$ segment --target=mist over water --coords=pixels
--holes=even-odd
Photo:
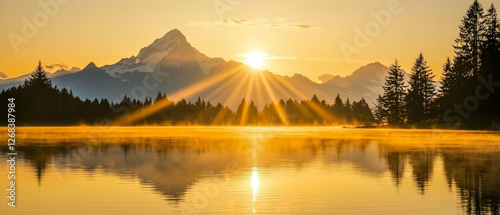
[[[351,129],[335,127],[84,127],[23,127],[18,129],[17,139],[18,161],[18,206],[11,209],[5,200],[0,209],[11,214],[129,214],[198,214],[384,214],[498,214],[500,210],[500,136],[499,132],[418,130]],[[7,163],[1,162],[0,171],[8,172]],[[0,176],[0,184],[7,186],[7,178]],[[0,195],[8,195],[3,188]],[[6,149],[0,148],[4,155]]]

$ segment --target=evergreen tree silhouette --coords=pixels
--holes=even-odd
[[[381,125],[385,124],[387,117],[388,116],[387,111],[383,97],[380,95],[379,95],[374,106],[374,119],[377,124],[377,125]]]
[[[41,63],[41,61],[39,61],[38,65],[36,68],[25,81],[24,83],[24,87],[36,89],[34,90],[46,90],[51,88],[52,84],[51,80],[48,76]]]
[[[460,74],[467,78],[473,77],[478,75],[481,63],[480,61],[481,51],[482,42],[484,41],[484,32],[485,28],[483,20],[484,14],[482,4],[475,0],[468,10],[462,21],[461,25],[459,27],[459,37],[455,41],[456,45],[454,46],[456,55],[460,60],[460,66],[455,68],[461,70]]]
[[[255,124],[257,121],[258,114],[258,110],[254,102],[255,101],[251,101],[248,108],[248,122],[251,124]]]
[[[350,98],[346,98],[346,100],[344,108],[345,119],[348,124],[349,122],[349,124],[353,122],[352,105],[349,99]]]
[[[441,84],[439,103],[441,113],[454,109],[455,105],[461,105],[469,95],[477,95],[476,88],[483,84],[479,81],[480,76],[486,80],[500,81],[500,30],[498,26],[498,16],[495,8],[492,4],[485,15],[481,4],[475,0],[468,10],[459,27],[460,32],[454,46],[456,55],[453,60],[453,64],[446,62],[444,68]],[[500,97],[497,93],[493,93],[484,101],[479,102],[478,109],[473,111],[462,120],[464,126],[471,128],[490,127],[493,120],[500,121],[500,101]]]
[[[441,79],[440,84],[441,84],[440,93],[441,97],[447,97],[451,95],[456,94],[458,90],[457,81],[458,78],[456,73],[454,72],[453,65],[451,62],[449,57],[448,56],[447,60],[443,66],[443,70]]]
[[[243,98],[241,102],[237,108],[236,115],[238,122],[235,122],[242,125],[246,124],[248,119],[248,116],[244,116],[246,110],[246,114],[248,114],[248,105],[245,98]]]
[[[364,98],[361,99],[361,100],[357,102],[353,102],[352,107],[352,114],[356,123],[366,124],[369,123],[374,122],[375,120],[374,116],[368,104]]]
[[[419,56],[415,61],[414,65],[412,68],[412,72],[410,76],[408,93],[406,95],[406,107],[408,122],[411,123],[417,123],[425,120],[429,120],[434,117],[430,115],[434,112],[431,109],[434,100],[435,92],[434,82],[433,80],[434,76],[432,73],[423,56],[421,52]]]
[[[482,47],[481,64],[480,74],[483,78],[487,80],[491,77],[494,82],[500,82],[500,22],[498,18],[497,12],[493,4],[492,4],[488,10],[484,17],[483,25],[485,26],[484,35],[485,40]],[[500,97],[499,93],[492,93],[490,98],[481,104],[480,108],[479,113],[486,116],[486,119],[491,119],[491,115],[496,115],[495,118],[500,119]]]
[[[401,69],[396,59],[395,63],[390,66],[389,74],[386,78],[385,85],[383,86],[384,92],[383,98],[384,104],[385,109],[386,107],[387,120],[389,124],[393,125],[404,124],[404,106],[405,108],[404,100],[406,88],[404,81],[404,73]]]
[[[345,112],[344,105],[342,99],[341,99],[339,94],[338,93],[334,101],[334,103],[332,109],[333,112],[336,117],[340,119],[340,118],[345,117]]]

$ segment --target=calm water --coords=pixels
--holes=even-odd
[[[363,130],[326,127],[145,127],[111,128],[73,127],[69,128],[18,128],[17,142],[20,153],[17,164],[17,208],[8,208],[5,196],[0,207],[1,214],[198,214],[429,214],[500,214],[500,134],[492,132],[412,130]],[[0,162],[0,195],[7,196],[7,162]],[[2,161],[6,159],[6,144],[0,147]]]

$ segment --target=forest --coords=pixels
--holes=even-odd
[[[0,93],[1,106],[7,111],[8,98],[15,98],[16,108],[16,122],[21,125],[73,125],[78,124],[99,125],[111,125],[114,121],[131,113],[153,105],[160,100],[165,101],[170,104],[136,123],[142,125],[146,124],[167,125],[278,125],[282,124],[297,125],[329,125],[352,124],[368,124],[374,122],[374,117],[368,104],[364,99],[352,102],[348,98],[344,103],[338,94],[333,106],[329,104],[324,100],[320,100],[315,94],[311,99],[300,101],[289,99],[266,105],[259,111],[254,102],[243,99],[235,111],[219,103],[213,104],[200,98],[193,102],[185,99],[176,102],[168,100],[167,96],[159,91],[156,98],[146,98],[143,102],[126,96],[119,102],[110,102],[106,99],[83,100],[73,94],[71,90],[57,88],[57,86],[53,86],[51,81],[40,62],[36,68],[22,85],[4,90]],[[287,119],[282,119],[285,114]]]
[[[487,129],[500,127],[500,91],[500,72],[500,27],[497,12],[493,4],[486,11],[479,2],[475,0],[469,8],[459,27],[459,35],[455,40],[453,45],[455,54],[453,59],[448,58],[443,65],[442,76],[439,83],[435,83],[433,74],[421,52],[412,66],[408,83],[405,82],[404,74],[397,60],[392,64],[384,86],[384,94],[379,96],[374,107],[374,114],[378,124],[393,126],[399,126],[418,125],[429,126],[437,124],[450,128]]]

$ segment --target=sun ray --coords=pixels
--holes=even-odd
[[[244,83],[248,84],[245,98],[250,99],[254,89],[256,74],[264,86],[264,91],[271,99],[280,119],[286,125],[290,124],[285,110],[279,105],[279,101],[274,91],[273,87],[284,95],[294,94],[300,98],[304,99],[308,97],[295,87],[287,82],[283,82],[271,75],[267,75],[264,73],[240,73],[243,66],[243,64],[227,72],[222,73],[201,81],[175,93],[168,96],[168,99],[163,99],[150,106],[137,111],[119,119],[114,122],[115,125],[128,125],[146,117],[166,107],[173,105],[175,101],[191,96],[215,85],[217,85],[224,81],[225,83],[220,85],[211,92],[211,96],[215,95],[226,88],[230,82],[226,79],[233,80],[242,77],[240,82],[227,99],[225,104],[232,102],[242,90]],[[335,118],[326,110],[318,104],[311,102],[307,102],[308,106],[315,112],[322,116],[329,122],[335,122]],[[244,124],[248,118],[248,108],[246,105],[239,123]],[[214,123],[220,120],[222,113],[218,113],[217,117],[214,119]]]
[[[267,79],[272,86],[276,88],[276,90],[280,92],[282,95],[290,97],[291,97],[293,93],[293,95],[298,96],[291,91],[292,90],[287,89],[278,82],[272,75],[268,75],[269,77]],[[308,99],[306,98],[300,98],[303,99]]]
[[[251,101],[251,100],[248,99],[251,98],[251,95],[253,88],[255,76],[255,74],[251,74],[250,77],[249,83],[247,87],[247,91],[245,96],[245,100],[250,100],[246,102],[248,103],[248,104],[244,106],[242,113],[241,119],[240,121],[240,125],[245,125],[248,119],[249,109],[249,105]]]
[[[270,74],[270,78],[268,80],[272,86],[273,85],[281,94],[286,95],[290,98],[292,98],[292,95],[295,96],[299,97],[299,99],[304,100],[309,99],[304,95],[298,95],[288,88],[285,90],[286,86],[285,88],[281,83],[281,82],[271,75]],[[306,114],[306,112],[304,109],[300,108],[298,109],[302,114]],[[285,111],[286,113],[286,108]]]
[[[239,79],[242,80],[245,74],[241,73],[238,73],[236,74],[227,80],[221,85],[220,85],[215,89],[207,95],[206,99],[209,100],[213,99],[214,98],[221,92],[224,90],[227,90],[227,87],[235,81]]]
[[[228,104],[234,102],[236,98],[242,89],[245,82],[244,81],[240,81],[228,98],[226,100],[224,103],[224,104]],[[219,112],[215,118],[212,124],[216,123],[216,122],[220,121],[223,116],[222,114],[224,113],[220,112]],[[248,78],[249,74],[247,72],[241,80],[245,80]]]
[[[314,111],[319,114],[327,120],[328,122],[333,123],[337,121],[335,117],[322,107],[319,105],[313,102],[307,102],[308,106]],[[299,98],[303,99],[307,98],[306,95],[292,85],[287,82],[282,82],[278,80],[273,77],[270,77],[275,79],[273,80],[281,84],[291,91],[291,92],[296,94]]]
[[[287,116],[283,109],[280,107],[279,102],[276,97],[266,78],[264,77],[262,73],[258,73],[261,81],[262,81],[266,90],[268,94],[271,98],[280,118],[285,125],[289,125],[289,121]]]
[[[143,119],[152,114],[160,110],[174,104],[170,101],[177,101],[181,99],[186,98],[202,91],[218,83],[237,72],[241,66],[240,66],[228,72],[222,73],[201,81],[186,88],[168,96],[168,98],[163,99],[156,102],[152,105],[137,111],[131,113],[117,120],[112,124],[116,125],[128,125],[141,119]]]

